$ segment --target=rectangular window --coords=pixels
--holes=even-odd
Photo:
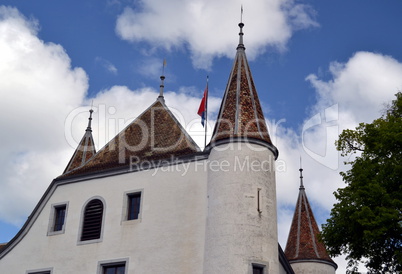
[[[103,274],[125,274],[125,264],[121,264],[117,265],[108,265],[103,266]]]
[[[63,234],[64,233],[67,215],[68,207],[68,202],[64,202],[62,203],[52,204],[49,219],[48,231],[47,235],[50,236],[54,235]]]
[[[44,268],[46,269],[41,269],[26,271],[27,274],[51,274],[53,270],[53,268]]]
[[[61,231],[63,228],[65,220],[66,206],[67,205],[61,205],[63,206],[59,206],[55,207],[54,214],[54,222],[53,231]]]
[[[124,258],[122,259],[114,260],[110,260],[98,262],[98,269],[96,273],[99,274],[123,274],[128,273],[128,258]]]
[[[127,214],[127,220],[134,220],[139,218],[141,201],[141,192],[136,192],[138,193],[132,193],[127,195],[127,203],[128,201],[127,207],[128,205]]]
[[[259,265],[252,265],[253,274],[264,274],[264,267]]]

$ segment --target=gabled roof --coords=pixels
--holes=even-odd
[[[301,182],[299,190],[299,194],[290,230],[285,250],[285,254],[289,261],[291,263],[299,261],[310,261],[319,262],[331,264],[336,270],[337,266],[335,263],[329,256],[323,243],[317,238],[320,232],[306,194],[302,179],[302,169],[300,169],[301,177],[300,175]]]
[[[254,83],[250,68],[249,67],[245,52],[245,48],[243,42],[243,34],[242,29],[244,24],[240,22],[239,44],[237,48],[237,52],[224,95],[217,121],[211,140],[211,144],[220,140],[241,138],[250,139],[256,139],[272,145],[261,106]]]
[[[62,175],[61,178],[73,175],[82,175],[97,172],[103,172],[108,170],[124,168],[130,168],[144,164],[151,165],[158,161],[166,159],[171,160],[175,158],[191,155],[201,150],[187,133],[164,103],[163,97],[160,97],[146,110],[100,150],[83,166]]]
[[[90,112],[90,116],[89,119],[88,126],[83,137],[80,142],[75,151],[66,168],[63,173],[64,174],[71,171],[72,170],[80,167],[84,165],[90,158],[96,154],[96,152],[92,134],[91,124],[93,111],[91,108]]]

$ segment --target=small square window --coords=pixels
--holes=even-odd
[[[141,202],[141,192],[135,192],[137,193],[133,193],[127,194],[127,220],[134,220],[139,219]]]
[[[264,266],[258,265],[252,265],[253,274],[264,274]]]

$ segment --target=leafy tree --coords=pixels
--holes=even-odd
[[[354,155],[354,159],[344,164],[351,164],[351,170],[340,173],[347,186],[339,189],[334,193],[337,202],[331,211],[331,216],[323,226],[321,237],[331,255],[347,254],[349,273],[356,273],[359,262],[363,261],[370,273],[402,273],[402,93],[398,92],[394,101],[388,106],[382,117],[368,124],[362,123],[354,130],[344,130],[340,135],[336,145],[342,156]]]

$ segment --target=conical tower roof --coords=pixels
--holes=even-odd
[[[268,144],[273,147],[277,155],[277,150],[273,146],[270,138],[261,106],[247,59],[243,42],[243,28],[244,24],[240,22],[239,42],[233,66],[229,78],[222,102],[213,134],[211,140],[212,145],[217,142],[227,141],[239,139],[258,140]]]
[[[285,250],[285,254],[290,263],[308,261],[331,264],[336,270],[337,266],[335,263],[329,256],[323,243],[317,238],[320,232],[306,194],[303,182],[302,169],[300,169],[300,183],[299,194],[290,230]]]
[[[191,155],[201,150],[200,149],[180,124],[165,104],[163,96],[160,96],[153,104],[108,143],[82,167],[74,170],[62,176],[81,175],[125,168],[132,168],[136,166],[151,166],[161,160],[169,160]]]
[[[84,135],[75,151],[66,168],[63,173],[64,174],[69,172],[84,165],[90,158],[96,154],[96,152],[92,134],[91,124],[93,111],[91,108],[90,112],[90,115],[87,128]]]

